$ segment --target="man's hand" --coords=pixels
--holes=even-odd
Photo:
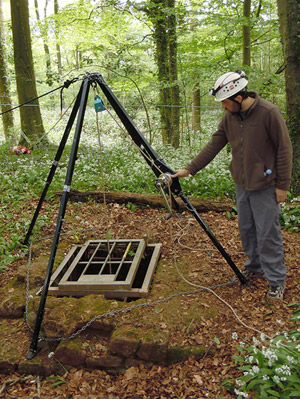
[[[175,174],[170,177],[174,178],[178,178],[190,176],[188,175],[190,174],[189,170],[185,169],[178,169],[180,170],[175,170]]]
[[[281,203],[286,201],[287,199],[287,190],[283,190],[278,188],[275,188],[276,197],[277,203]]]

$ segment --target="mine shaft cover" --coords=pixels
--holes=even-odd
[[[73,246],[63,261],[52,275],[49,288],[49,294],[59,296],[75,296],[79,297],[89,294],[102,294],[109,298],[115,298],[142,297],[147,295],[149,291],[151,282],[159,257],[161,248],[161,244],[147,244],[144,239],[124,239],[122,240],[92,240],[86,241],[83,245]]]

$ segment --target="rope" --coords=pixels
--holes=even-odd
[[[32,149],[38,145],[50,132],[62,118],[62,117],[68,110],[74,101],[74,98],[71,104],[68,108],[63,115],[62,108],[63,104],[62,97],[63,90],[64,88],[68,88],[71,84],[79,80],[79,78],[77,77],[70,80],[66,80],[63,85],[60,86],[37,97],[27,101],[1,113],[0,112],[0,116],[26,105],[37,100],[58,90],[61,89],[60,93],[61,105],[60,118],[53,127],[40,138],[36,143],[32,145],[31,141],[29,139],[23,131],[20,132],[21,136],[25,139],[27,143],[29,143],[31,149]],[[34,104],[35,106],[39,106],[38,104]]]
[[[259,330],[244,323],[230,304],[222,298],[214,291],[214,287],[211,288],[203,286],[193,283],[185,278],[180,271],[177,263],[176,248],[175,241],[173,237],[173,228],[172,217],[169,224],[170,228],[170,237],[171,241],[173,244],[173,259],[176,270],[181,279],[186,282],[186,283],[203,291],[206,291],[214,295],[215,297],[229,308],[238,322],[246,328],[255,332],[259,334],[263,334],[269,339],[271,339],[271,337]],[[169,195],[169,200],[171,204],[171,192],[170,185],[168,185]],[[236,279],[232,279],[230,283],[235,282],[238,280]]]
[[[109,226],[109,217],[107,204],[106,199],[105,180],[104,176],[103,159],[100,128],[99,123],[98,112],[95,112],[96,116],[96,124],[98,141],[100,157],[101,178],[102,182],[102,192],[103,196],[104,210],[106,221],[107,226]],[[112,274],[111,263],[111,257],[110,253],[111,253],[110,249],[109,234],[107,234],[107,244],[108,258],[109,270],[110,274]],[[95,93],[96,87],[94,85],[93,89]]]
[[[77,78],[73,78],[75,79],[65,81],[64,84],[50,91],[32,99],[27,101],[12,108],[1,113],[0,112],[0,116],[12,111],[19,108],[23,106],[39,99],[56,91],[60,89],[61,89],[61,92],[64,88],[68,88],[69,87],[71,83],[73,83],[79,79]]]
[[[50,133],[58,124],[63,118],[65,115],[69,110],[75,101],[76,100],[76,96],[75,96],[72,101],[63,113],[61,112],[60,116],[59,118],[49,130],[35,143],[32,145],[32,149],[33,149],[39,145],[44,139],[46,137],[50,134]]]
[[[56,337],[50,338],[41,336],[38,338],[42,341],[51,342],[57,342],[70,340],[77,336],[88,328],[94,321],[129,311],[141,308],[153,306],[163,303],[180,296],[191,295],[197,294],[201,292],[208,292],[214,295],[215,297],[229,308],[238,322],[246,328],[251,330],[259,334],[263,334],[267,339],[273,339],[271,337],[261,331],[250,326],[243,322],[231,305],[218,295],[214,290],[220,287],[225,287],[239,281],[236,279],[223,283],[215,285],[211,287],[203,286],[193,283],[185,278],[179,270],[177,262],[177,257],[175,240],[173,238],[173,228],[172,221],[170,218],[170,240],[172,241],[173,249],[173,262],[177,272],[181,279],[187,283],[187,284],[196,288],[195,290],[175,293],[165,298],[156,301],[135,305],[121,309],[119,309],[101,314],[95,316],[79,329],[67,337]],[[26,277],[26,295],[25,316],[25,320],[29,329],[33,334],[33,329],[30,324],[28,318],[29,301],[33,298],[29,293],[30,285],[30,267],[32,260],[32,251],[33,241],[29,247],[27,270]],[[52,238],[51,236],[36,241],[38,242]],[[103,230],[105,227],[100,227],[96,229],[88,229],[91,230]],[[141,220],[137,220],[134,222],[143,222],[149,219],[143,219]],[[42,286],[36,294],[37,296],[43,288]],[[73,234],[73,232],[65,233],[63,235]],[[129,222],[122,222],[123,225],[131,223]],[[157,221],[157,218],[153,219]],[[82,231],[88,231],[83,229]]]
[[[153,306],[166,302],[172,299],[180,296],[191,295],[197,294],[204,291],[204,288],[194,290],[175,293],[165,298],[156,301],[139,304],[116,310],[102,314],[96,315],[83,326],[67,337],[54,337],[50,338],[41,336],[39,336],[39,341],[52,342],[58,342],[63,341],[70,340],[74,338],[84,331],[95,321],[104,318],[114,316],[118,314],[130,311],[141,308]],[[32,249],[34,242],[31,242],[28,251],[28,259],[26,277],[26,291],[25,314],[25,319],[28,329],[33,333],[33,329],[28,320],[28,315],[29,303],[33,296],[29,294],[30,286],[30,268],[32,260]],[[232,281],[224,283],[218,284],[212,287],[212,289],[232,284]],[[35,241],[38,242],[52,238],[53,237],[49,236]],[[36,295],[39,295],[43,288],[42,286],[36,293]],[[68,233],[64,233],[63,235],[73,234],[73,231]],[[96,230],[103,230],[105,227],[100,227]],[[129,224],[132,222],[124,222],[120,224]],[[134,222],[141,222],[145,220],[137,220]],[[157,221],[157,218],[153,219]],[[94,228],[89,230],[95,230]]]
[[[197,288],[195,291],[176,293],[166,298],[153,302],[135,305],[129,307],[98,315],[94,317],[81,328],[68,337],[50,338],[40,337],[41,340],[50,341],[60,341],[72,339],[78,335],[92,324],[96,320],[140,308],[152,306],[165,302],[177,296],[189,295],[206,291],[214,295],[215,297],[229,308],[238,322],[246,328],[260,334],[264,334],[267,338],[271,339],[272,338],[259,330],[252,327],[243,322],[231,305],[218,295],[214,290],[215,288],[231,284],[238,281],[237,279],[221,284],[216,285],[211,288],[192,283],[183,276],[178,267],[177,260],[176,247],[173,232],[173,227],[172,218],[170,218],[169,228],[171,241],[173,246],[173,261],[177,272],[181,279],[190,285]],[[29,253],[29,258],[27,270],[26,287],[26,307],[25,305],[26,322],[31,331],[32,330],[27,319],[29,302],[29,279],[31,259],[32,244],[30,244]],[[99,124],[97,112],[96,113],[96,122],[100,152],[101,172],[103,191],[103,196],[106,210],[107,209],[105,195],[104,181],[103,162]],[[158,166],[154,164],[152,159],[133,141],[134,145],[137,147],[144,157],[150,161],[162,175],[163,173]],[[127,134],[123,126],[119,124],[117,120],[113,116],[110,111],[106,109],[107,111],[112,118],[121,129],[121,130]],[[168,184],[169,204],[168,208],[172,209],[171,192],[171,184]],[[109,220],[107,214],[107,226]]]

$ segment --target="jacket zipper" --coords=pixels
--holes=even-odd
[[[244,138],[243,135],[243,121],[241,121],[240,124],[241,131],[240,142],[240,146],[241,164],[241,170],[242,186],[246,185],[245,184],[245,180],[244,165],[243,147]]]

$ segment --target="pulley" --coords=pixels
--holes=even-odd
[[[165,201],[168,211],[169,209],[170,214],[166,216],[166,220],[172,217],[173,215],[173,211],[171,206],[166,195],[166,192],[169,192],[170,187],[172,183],[172,178],[170,173],[162,173],[155,181],[155,186],[157,189],[162,195]]]
[[[172,178],[170,173],[162,173],[155,181],[155,185],[158,190],[162,189],[164,190],[168,190],[172,183]]]

